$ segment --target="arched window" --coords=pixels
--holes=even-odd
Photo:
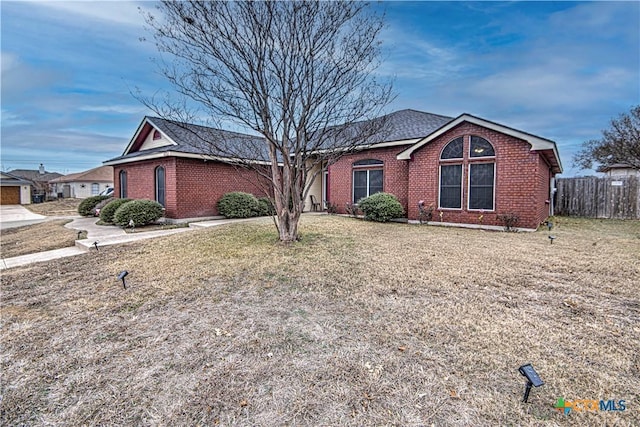
[[[121,170],[119,173],[119,197],[122,198],[127,198],[127,174],[125,170]]]
[[[478,136],[472,135],[470,145],[470,157],[494,157],[495,153],[494,149],[490,142],[483,138]]]
[[[444,160],[455,159],[463,159],[463,137],[458,137],[447,144],[442,151],[440,159]]]
[[[439,208],[456,209],[461,209],[462,205],[462,174],[463,170],[462,166],[464,141],[463,137],[458,137],[447,144],[444,148],[441,153],[440,159],[448,162],[440,165],[440,183]],[[450,162],[454,160],[461,162]]]
[[[165,206],[165,170],[163,166],[159,166],[155,168],[155,200],[163,206]]]
[[[353,198],[353,203],[357,203],[361,199],[376,193],[383,191],[383,161],[375,159],[366,159],[364,160],[360,160],[353,163],[353,186],[352,190]]]
[[[161,134],[158,130],[154,130],[153,135],[153,140],[157,140],[162,138]]]
[[[494,195],[495,191],[495,151],[493,145],[484,138],[472,135],[466,140],[469,142],[468,155],[464,155],[465,151],[464,146],[465,137],[461,136],[448,143],[441,152],[440,163],[439,207],[447,209],[462,209],[464,197],[466,200],[467,210],[486,210],[491,211],[495,209]],[[465,176],[465,171],[468,178],[468,191],[463,195],[463,184]]]

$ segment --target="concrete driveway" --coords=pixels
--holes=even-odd
[[[46,216],[33,213],[21,205],[0,205],[0,229],[13,228],[42,222],[48,219]]]

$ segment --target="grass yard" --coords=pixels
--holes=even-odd
[[[3,271],[1,307],[2,394],[1,425],[401,425],[405,426],[584,425],[640,425],[640,222],[556,219],[555,242],[551,245],[546,232],[508,233],[400,224],[376,224],[337,216],[308,216],[302,222],[303,241],[287,247],[275,244],[276,234],[269,220],[218,227],[94,251],[80,256]],[[625,412],[588,412],[563,414],[552,407],[558,398],[626,400]],[[531,361],[546,384],[532,391],[528,404],[521,404],[525,381],[516,368]],[[124,269],[129,271],[126,291],[115,276]]]
[[[24,205],[24,207],[37,214],[49,216],[67,216],[78,215],[77,209],[80,203],[84,199],[69,198],[64,199],[59,199],[52,201],[34,204]]]
[[[9,258],[28,254],[74,246],[78,233],[76,230],[70,229],[63,226],[72,220],[53,220],[22,227],[10,228],[2,231],[2,235],[0,241],[0,253],[3,258]]]

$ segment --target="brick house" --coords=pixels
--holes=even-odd
[[[246,144],[248,151],[257,152],[249,148],[264,145],[261,139],[247,135],[189,124],[181,124],[154,117],[145,117],[139,126],[122,155],[103,163],[114,167],[114,196],[121,198],[156,200],[164,206],[166,218],[177,220],[213,217],[218,215],[216,203],[225,194],[232,191],[242,191],[261,197],[269,193],[264,180],[255,172],[243,168],[231,159],[209,149],[205,149],[205,141],[210,140],[223,140],[236,145]],[[254,160],[264,162],[262,158]]]
[[[390,137],[341,158],[322,172],[323,180],[315,189],[315,194],[320,194],[337,207],[339,213],[344,213],[346,204],[356,203],[359,198],[381,191],[395,194],[403,206],[410,221],[418,220],[418,203],[422,200],[426,209],[432,209],[433,222],[437,223],[491,227],[503,227],[500,215],[516,215],[519,219],[516,227],[524,229],[536,229],[540,223],[553,214],[552,197],[554,178],[562,169],[555,142],[465,113],[454,119],[411,110],[402,110],[389,115],[387,122],[391,129]]]
[[[418,221],[418,203],[422,200],[426,209],[432,209],[433,222],[468,226],[503,227],[499,215],[518,215],[518,228],[534,229],[553,212],[552,195],[555,175],[563,171],[555,142],[493,122],[467,114],[454,118],[412,110],[400,110],[384,117],[384,130],[377,139],[369,140],[367,144],[312,172],[319,177],[311,184],[306,206],[313,207],[311,195],[325,208],[330,202],[343,214],[347,204],[357,203],[360,198],[382,191],[396,195],[406,211],[409,221]],[[204,217],[218,215],[214,204],[228,191],[244,191],[260,196],[270,193],[265,182],[255,172],[239,168],[222,155],[203,151],[193,135],[206,135],[202,139],[225,138],[234,144],[250,143],[258,153],[265,143],[260,138],[188,124],[180,124],[156,118],[145,117],[122,156],[109,160],[105,164],[114,166],[115,195],[119,197],[145,198],[159,201],[166,207],[166,217],[177,219]],[[254,161],[266,162],[263,154]]]

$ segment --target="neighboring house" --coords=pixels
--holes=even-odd
[[[31,188],[31,198],[36,198],[43,202],[46,199],[57,197],[56,193],[52,190],[52,186],[50,185],[50,181],[63,175],[59,173],[46,171],[44,165],[40,163],[39,170],[33,170],[17,169],[8,172],[12,175],[29,181],[32,183]]]
[[[0,204],[5,205],[31,204],[31,190],[32,182],[6,172],[2,172],[0,175]]]
[[[169,219],[182,219],[212,217],[218,215],[216,204],[223,195],[232,191],[241,191],[251,193],[259,197],[269,194],[268,186],[255,172],[236,166],[232,160],[220,154],[196,148],[201,142],[199,138],[223,140],[233,144],[246,144],[250,146],[264,146],[263,139],[252,136],[189,124],[179,124],[159,118],[145,117],[141,123],[121,156],[109,160],[103,163],[114,168],[114,196],[121,198],[148,199],[157,201],[165,207],[165,216]],[[264,157],[255,161],[265,163]]]
[[[411,222],[419,219],[418,203],[423,200],[425,208],[432,209],[432,221],[448,224],[465,224],[501,227],[500,215],[516,215],[519,219],[516,227],[534,229],[553,213],[552,196],[555,175],[563,172],[555,142],[468,114],[454,118],[412,110],[400,110],[384,117],[385,130],[380,138],[341,157],[334,163],[315,170],[317,177],[308,194],[325,205],[329,202],[336,206],[339,213],[345,213],[346,204],[357,203],[360,198],[382,191],[397,195]],[[160,119],[146,117],[143,121],[122,156],[104,163],[114,166],[116,195],[122,197],[155,199],[166,205],[167,218],[183,218],[216,215],[215,202],[228,191],[257,192],[249,183],[256,180],[252,173],[226,164],[224,159],[206,154],[185,143],[192,135],[184,129],[207,130],[223,134],[227,132],[191,125],[179,125]],[[313,207],[311,200],[307,200],[306,207]]]
[[[97,195],[104,190],[114,186],[114,174],[112,166],[101,166],[83,172],[70,174],[53,179],[50,183],[53,184],[53,190],[59,197],[68,198],[79,198],[81,199]]]
[[[604,173],[606,177],[619,178],[633,176],[640,177],[640,169],[634,167],[627,164],[621,163],[617,163],[611,165],[598,167],[597,171]]]

